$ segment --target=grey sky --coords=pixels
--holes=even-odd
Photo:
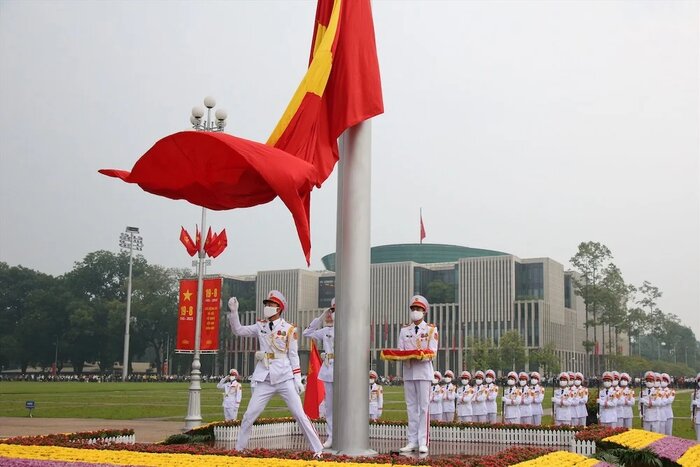
[[[597,240],[609,246],[627,281],[636,284],[648,279],[663,291],[662,310],[679,315],[700,336],[699,26],[699,2],[434,2],[406,0],[373,2],[386,113],[373,122],[372,245],[418,241],[418,208],[422,207],[429,241],[505,251],[521,257],[548,256],[566,265],[580,241]],[[128,169],[159,138],[187,127],[190,109],[209,93],[229,112],[229,133],[265,142],[305,71],[316,3],[307,1],[172,2],[0,1],[0,6],[0,260],[60,275],[91,250],[117,250],[119,234],[127,224],[141,227],[147,261],[172,267],[188,267],[190,261],[178,239],[180,224],[193,231],[201,210],[185,202],[156,197],[134,186],[96,174],[99,167]],[[306,266],[290,215],[280,201],[251,209],[209,214],[216,231],[226,227],[231,245],[210,271],[232,274]],[[335,250],[335,173],[312,199],[312,269],[322,269],[320,257]]]

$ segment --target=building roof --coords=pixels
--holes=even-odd
[[[371,264],[402,262],[413,262],[423,264],[451,262],[455,262],[462,258],[508,255],[508,253],[496,251],[452,245],[438,244],[396,244],[377,246],[371,248]],[[335,252],[322,257],[322,261],[327,270],[335,271]]]

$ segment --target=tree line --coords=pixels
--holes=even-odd
[[[56,277],[20,266],[11,267],[0,261],[0,364],[4,369],[19,368],[24,374],[29,366],[50,368],[55,361],[60,372],[66,362],[71,362],[75,373],[83,373],[84,362],[94,362],[99,365],[101,373],[112,373],[115,362],[121,362],[123,357],[129,254],[125,252],[117,254],[106,251],[97,251],[88,254],[67,273]],[[148,353],[159,373],[167,342],[175,340],[179,279],[189,274],[188,270],[169,269],[149,263],[140,255],[133,258],[130,342],[130,359]]]

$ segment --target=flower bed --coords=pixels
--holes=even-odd
[[[100,441],[109,442],[114,438],[134,436],[134,429],[107,429],[101,430],[83,432],[28,436],[21,436],[0,440],[0,443],[34,445],[44,445],[48,446],[61,445],[65,445],[86,444],[94,442],[100,443]]]
[[[577,454],[565,451],[555,451],[525,462],[514,464],[514,466],[523,467],[544,467],[548,466],[565,467],[606,467],[611,465],[608,463]]]
[[[647,449],[660,458],[684,466],[696,466],[700,465],[700,445],[695,441],[637,429],[632,429],[627,432],[604,438],[603,442],[638,450]]]

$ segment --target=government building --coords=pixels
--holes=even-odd
[[[528,351],[553,343],[562,368],[572,371],[586,371],[586,355],[582,344],[585,339],[585,313],[582,299],[574,293],[573,272],[565,271],[563,265],[549,258],[521,258],[504,252],[441,244],[396,244],[373,247],[371,251],[370,316],[370,364],[381,375],[400,375],[400,365],[378,359],[382,348],[396,348],[399,328],[408,322],[408,301],[413,294],[423,294],[432,305],[426,319],[439,327],[440,339],[435,369],[459,371],[476,369],[466,359],[468,345],[477,340],[492,341],[497,347],[500,337],[513,329],[519,332]],[[328,306],[335,295],[335,253],[322,258],[326,271],[312,271],[300,269],[265,271],[249,276],[224,276],[222,294],[224,306],[228,297],[235,295],[240,299],[243,324],[251,324],[261,316],[263,299],[269,290],[278,289],[285,294],[289,306],[283,318],[302,329]],[[223,368],[236,367],[244,377],[253,372],[257,339],[232,337],[228,327],[222,325]],[[307,339],[300,338],[300,354],[304,373],[310,344]]]

